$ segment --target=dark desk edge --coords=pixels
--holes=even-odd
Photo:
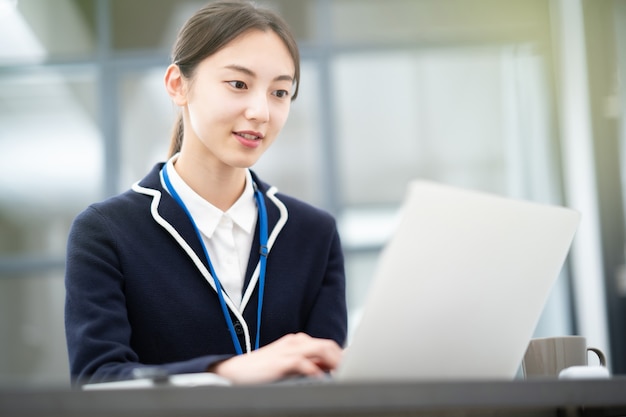
[[[216,416],[255,415],[259,416],[304,415],[370,414],[374,412],[389,414],[407,412],[470,410],[518,412],[542,411],[551,413],[560,410],[602,410],[598,415],[626,415],[626,378],[614,378],[607,380],[557,381],[553,380],[523,381],[416,382],[380,383],[344,383],[300,386],[272,385],[227,387],[211,386],[188,388],[165,387],[161,388],[83,392],[67,389],[32,389],[0,388],[0,416],[24,417],[37,416],[91,417],[108,416],[184,416],[207,415]]]

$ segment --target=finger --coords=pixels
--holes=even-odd
[[[235,383],[249,383],[266,382],[288,376],[298,375],[315,376],[334,370],[338,365],[342,356],[342,349],[332,340],[313,338],[303,333],[299,334],[288,335],[252,353],[235,357],[218,364],[215,368],[215,372],[228,378]]]
[[[343,350],[335,342],[331,340],[295,336],[290,340],[286,341],[286,347],[287,355],[296,357],[300,356],[303,360],[305,359],[312,362],[316,368],[315,370],[311,369],[310,372],[317,374],[330,372],[336,369],[339,365],[343,356]],[[303,373],[309,374],[308,370],[303,371]],[[305,365],[310,367],[310,364]]]
[[[343,356],[343,351],[339,345],[332,340],[322,339],[313,339],[305,348],[303,354],[316,363],[317,365],[327,369],[335,369],[339,364]]]
[[[294,357],[289,363],[285,363],[282,372],[282,376],[300,375],[309,376],[319,376],[325,373],[324,369],[319,366],[313,361],[307,358],[303,357]]]

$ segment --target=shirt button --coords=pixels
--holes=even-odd
[[[243,325],[238,321],[235,321],[233,325],[234,325],[235,333],[239,336],[243,335],[244,333]]]

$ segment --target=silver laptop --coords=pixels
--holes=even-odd
[[[511,379],[515,377],[528,343],[536,326],[550,291],[560,272],[579,222],[580,214],[570,209],[515,200],[423,181],[414,181],[409,185],[398,227],[382,253],[366,300],[363,314],[337,372],[327,379],[291,378],[278,382],[290,384],[353,381],[397,381],[487,379]],[[171,375],[166,383],[176,386],[229,385],[229,381],[212,374]],[[86,385],[83,389],[120,389],[144,388],[159,385],[152,378]]]
[[[537,324],[551,289],[561,270],[580,220],[579,213],[571,209],[528,202],[422,181],[413,181],[409,186],[398,227],[382,253],[365,304],[364,310],[341,365],[333,379],[340,381],[454,380],[475,379],[513,379],[516,375],[524,353]]]

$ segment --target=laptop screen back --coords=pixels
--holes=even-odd
[[[424,181],[414,181],[409,186],[398,227],[381,254],[361,319],[336,376],[338,380],[419,380],[512,379],[516,374],[528,343],[536,326],[551,289],[561,270],[579,222],[580,214],[570,209],[516,200]]]

